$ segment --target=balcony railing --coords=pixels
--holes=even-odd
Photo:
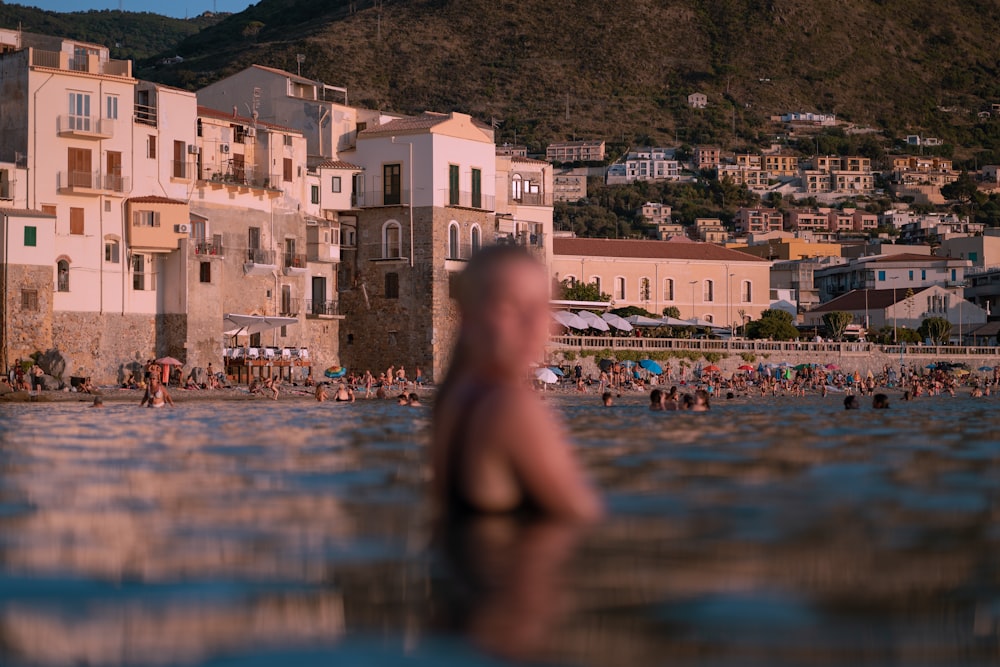
[[[522,193],[516,197],[512,197],[512,201],[525,206],[552,206],[553,204],[552,195],[548,193]]]
[[[282,298],[280,302],[279,311],[279,316],[286,317],[297,317],[301,310],[301,303],[299,299],[293,298]]]
[[[410,202],[409,192],[404,190],[394,193],[387,194],[380,190],[374,191],[355,193],[352,196],[352,208],[364,208],[394,206],[408,206]]]
[[[441,200],[443,206],[492,211],[495,210],[495,196],[465,191],[459,191],[446,189],[441,191]]]
[[[157,273],[133,273],[132,279],[134,291],[156,291]]]
[[[134,119],[136,123],[157,127],[158,117],[158,111],[156,106],[135,104],[134,111]]]
[[[194,242],[194,251],[197,256],[216,256],[220,257],[224,256],[224,250],[221,242],[204,240],[199,240]]]
[[[231,185],[280,191],[282,187],[280,176],[262,175],[258,173],[249,165],[242,166],[230,165],[223,169],[215,172],[211,169],[203,169],[199,177],[203,180]]]
[[[545,235],[541,233],[532,233],[525,231],[514,233],[496,236],[496,245],[514,245],[530,249],[539,250],[543,250],[545,246]]]
[[[173,160],[171,163],[171,178],[181,180],[189,180],[193,179],[196,170],[193,162]]]
[[[62,52],[31,49],[30,61],[32,66],[102,75],[122,77],[131,77],[131,61],[104,59],[95,54],[82,55],[78,56]]]
[[[283,258],[283,265],[286,270],[305,270],[307,267],[307,258],[306,254],[290,253],[284,253]]]
[[[246,250],[246,262],[250,264],[271,266],[275,266],[275,255],[274,251],[259,249],[255,248],[251,248]]]
[[[83,138],[108,139],[114,137],[114,120],[78,115],[60,115],[57,119],[57,133],[61,136],[71,136]]]
[[[312,300],[307,300],[305,309],[306,315],[317,317],[330,317],[338,315],[338,301]]]
[[[57,173],[57,187],[60,191],[72,193],[76,192],[88,194],[96,194],[101,192],[124,193],[128,188],[128,181],[125,177],[114,174],[103,174],[99,172],[68,171]]]

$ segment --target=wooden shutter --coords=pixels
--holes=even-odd
[[[85,217],[83,208],[70,207],[70,235],[84,235],[84,223]]]

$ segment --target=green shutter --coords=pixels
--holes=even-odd
[[[480,169],[472,169],[472,199],[471,206],[474,208],[482,208],[482,197],[481,188],[482,174]]]
[[[24,246],[29,247],[35,247],[37,243],[37,228],[34,226],[26,226],[24,229]]]
[[[456,165],[449,165],[449,205],[455,206],[459,204],[459,167]]]

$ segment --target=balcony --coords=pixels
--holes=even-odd
[[[397,243],[383,243],[376,242],[362,244],[359,249],[364,256],[369,261],[376,262],[399,263],[404,263],[410,261],[407,255],[404,251],[403,246]]]
[[[137,104],[135,104],[134,111],[134,119],[135,123],[156,127],[158,123],[158,111],[156,106]]]
[[[512,197],[512,201],[523,206],[528,206],[551,207],[553,204],[552,195],[545,193],[522,193],[516,197]]]
[[[203,240],[198,240],[193,243],[194,255],[201,257],[224,257],[224,250],[221,241],[211,240],[213,241]]]
[[[338,316],[338,301],[312,300],[307,300],[305,310],[307,317],[326,319],[332,319]]]
[[[309,262],[326,263],[340,263],[340,245],[336,243],[325,243],[319,242],[317,243],[307,243],[307,258]]]
[[[512,245],[525,248],[533,252],[544,253],[545,249],[545,235],[541,233],[532,233],[524,231],[502,235],[496,237],[496,245]]]
[[[308,273],[307,258],[306,254],[286,253],[283,256],[283,271],[285,275],[303,275]]]
[[[441,190],[441,201],[443,206],[476,210],[495,211],[495,196],[465,191],[454,191],[449,189]]]
[[[352,196],[352,208],[356,209],[382,207],[399,206],[409,206],[410,202],[409,191],[403,190],[395,193],[386,194],[380,190],[376,191],[355,193]]]
[[[221,170],[215,171],[209,168],[203,169],[198,178],[216,188],[227,188],[239,191],[262,190],[266,191],[272,196],[278,196],[282,193],[280,176],[276,177],[258,172],[248,165],[242,166],[231,164]]]
[[[92,54],[78,56],[63,52],[42,50],[31,48],[30,53],[30,63],[32,67],[36,67],[117,77],[132,78],[131,61],[103,59],[98,55]]]
[[[244,272],[248,275],[268,275],[277,269],[276,258],[274,251],[252,248],[245,251]]]
[[[284,317],[297,317],[301,311],[301,300],[294,298],[282,298],[279,307],[279,316]]]
[[[57,173],[57,189],[62,194],[96,196],[110,194],[121,194],[128,190],[128,179],[119,175],[97,172],[67,171]]]
[[[86,139],[93,139],[97,140],[114,138],[114,120],[78,115],[59,115],[57,119],[57,132],[59,136]]]
[[[171,180],[178,181],[188,181],[193,180],[196,173],[196,166],[193,162],[172,160],[171,163]]]

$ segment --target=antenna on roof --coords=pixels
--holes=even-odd
[[[302,77],[301,76],[301,72],[302,64],[305,62],[306,58],[305,54],[301,54],[296,54],[296,60],[298,68],[298,76]]]

